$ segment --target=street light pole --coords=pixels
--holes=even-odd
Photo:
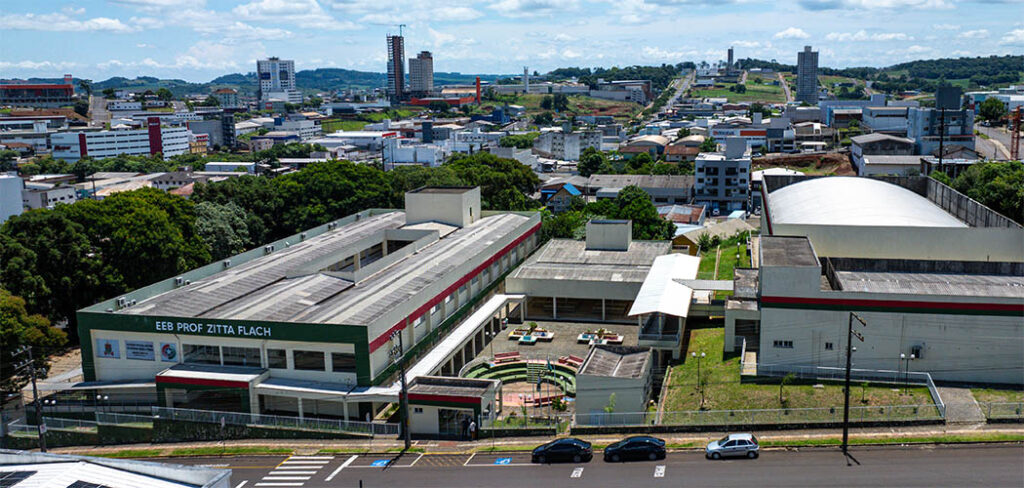
[[[400,414],[405,450],[411,449],[411,440],[410,423],[408,407],[408,391],[404,361],[404,346],[402,333],[402,329],[392,333],[392,339],[397,335],[399,343],[396,355],[400,373],[401,388],[400,395]]]
[[[36,420],[40,451],[44,453],[47,452],[45,439],[46,427],[43,420],[42,405],[42,400],[40,399],[37,387],[37,382],[32,345],[27,345],[13,353],[12,356],[16,356],[24,352],[28,355],[26,360],[13,366],[15,370],[20,370],[27,367],[29,373],[33,391],[33,400],[36,416]]]
[[[850,311],[849,318],[847,343],[844,394],[844,410],[843,423],[842,450],[849,466],[848,441],[849,417],[850,389],[852,358],[852,353],[855,349],[851,343],[854,336],[863,342],[863,335],[853,330],[853,323],[854,319],[860,322],[863,326],[867,326],[866,322],[854,313]]]
[[[700,407],[702,409],[704,405],[704,390],[703,385],[701,381],[701,360],[707,355],[702,351],[698,357],[697,352],[691,352],[691,357],[696,358],[698,367],[697,386],[701,396]]]
[[[909,361],[916,359],[915,354],[910,354],[908,358],[905,354],[901,353],[900,355],[901,359],[904,363],[904,374],[905,378],[904,385],[904,393],[907,394],[909,387]]]

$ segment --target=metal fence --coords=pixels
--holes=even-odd
[[[1024,420],[1024,402],[978,402],[987,419],[998,419],[996,420],[1009,419]]]
[[[901,385],[908,384],[926,386],[940,415],[945,418],[945,405],[930,375],[925,372],[913,372],[894,370],[851,369],[851,381],[863,382],[886,383]],[[767,376],[782,377],[792,373],[798,378],[837,381],[845,381],[845,368],[832,367],[757,363],[757,376]]]
[[[726,410],[668,411],[662,412],[660,420],[655,412],[576,414],[577,425],[612,426],[631,426],[654,425],[679,426],[735,426],[777,424],[818,424],[843,422],[843,407],[838,407],[820,408],[758,409]],[[941,420],[942,417],[936,405],[850,406],[850,421],[855,423],[893,421]]]
[[[172,408],[160,407],[152,407],[152,417],[157,418],[207,423],[221,423],[233,425],[250,425],[279,428],[283,428],[374,435],[398,435],[400,425],[394,423],[368,422],[315,418],[305,418],[271,415]]]
[[[149,415],[126,414],[122,413],[104,412],[95,412],[96,423],[110,425],[143,425],[152,426],[153,421],[153,417]]]

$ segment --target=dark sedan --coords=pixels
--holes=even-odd
[[[608,446],[604,451],[604,457],[605,461],[616,462],[631,460],[649,460],[664,459],[666,454],[666,448],[665,441],[659,438],[648,436],[634,436],[619,441]]]
[[[540,463],[561,462],[572,462],[577,463],[590,461],[593,456],[591,443],[580,439],[572,438],[565,438],[553,441],[535,448],[532,453],[532,462]]]

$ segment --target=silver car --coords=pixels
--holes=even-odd
[[[759,445],[756,438],[753,434],[745,433],[740,434],[730,434],[716,441],[709,443],[706,448],[706,458],[717,460],[726,457],[747,457],[751,459],[756,459],[759,455]]]

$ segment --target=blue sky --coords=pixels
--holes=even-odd
[[[1024,0],[502,0],[0,0],[0,78],[37,76],[56,77],[66,72],[98,81],[111,76],[147,75],[205,81],[225,73],[254,71],[255,59],[272,55],[295,60],[297,69],[337,67],[379,72],[385,70],[385,33],[397,31],[396,24],[405,23],[407,55],[423,50],[434,51],[435,70],[471,73],[516,73],[526,66],[542,72],[563,66],[602,66],[724,59],[726,49],[732,44],[738,57],[754,57],[795,64],[796,52],[808,43],[819,50],[822,66],[882,66],[913,59],[1024,53]]]

